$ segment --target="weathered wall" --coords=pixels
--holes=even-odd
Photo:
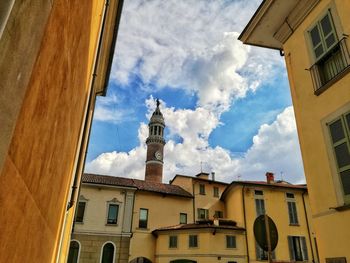
[[[101,21],[104,1],[77,1],[57,0],[52,2],[52,9],[42,39],[38,33],[33,41],[36,46],[39,41],[40,47],[33,69],[27,67],[23,70],[30,75],[29,85],[21,82],[19,94],[25,90],[25,94],[13,133],[9,149],[6,154],[0,180],[2,187],[0,194],[1,215],[0,220],[0,262],[40,262],[53,262],[56,256],[74,170],[84,114],[88,96]],[[16,74],[18,67],[25,63],[27,51],[31,58],[35,56],[31,45],[20,53],[7,53],[1,62],[1,66],[5,64],[12,67],[9,74]],[[33,22],[31,28],[22,27],[29,17],[17,15],[18,19],[9,32],[17,37],[24,33],[34,34],[42,26],[43,20]],[[26,37],[12,38],[14,48],[25,44]],[[21,1],[20,11],[24,14],[28,14],[26,7],[29,1]],[[7,83],[7,88],[16,83]],[[38,3],[42,11],[43,6]],[[35,16],[35,12],[28,15]],[[13,58],[10,54],[17,54]]]

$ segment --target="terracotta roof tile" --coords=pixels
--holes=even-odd
[[[133,187],[141,191],[146,191],[153,192],[170,195],[180,196],[190,198],[192,198],[192,195],[179,186],[175,185],[143,181],[143,180],[134,179],[119,177],[110,176],[104,175],[90,174],[84,173],[82,179],[82,183],[88,183],[106,185],[120,186],[129,187]]]

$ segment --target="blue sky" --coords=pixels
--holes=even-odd
[[[221,0],[216,1],[196,0],[191,1],[131,0],[124,3],[117,44],[107,96],[98,98],[87,157],[86,171],[90,172],[143,179],[148,119],[155,106],[154,99],[159,98],[162,102],[161,108],[167,124],[164,172],[164,182],[168,182],[176,173],[194,175],[200,171],[200,163],[206,172],[215,171],[219,180],[230,182],[238,177],[248,180],[264,180],[265,171],[273,171],[279,176],[283,172],[284,178],[292,182],[303,182],[304,178],[295,125],[294,116],[283,58],[276,51],[246,46],[236,39],[261,1],[234,1]]]

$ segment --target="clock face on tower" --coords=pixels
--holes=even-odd
[[[157,151],[156,151],[154,155],[157,160],[161,160],[162,159],[162,155],[161,152]]]

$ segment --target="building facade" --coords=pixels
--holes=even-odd
[[[268,213],[277,226],[279,234],[278,244],[273,254],[275,260],[279,262],[309,261],[313,262],[317,261],[315,249],[313,229],[309,221],[310,215],[306,185],[294,185],[284,182],[275,182],[272,173],[267,173],[267,182],[233,182],[229,184],[215,180],[215,175],[202,172],[193,177],[184,175],[177,175],[167,184],[162,183],[162,162],[164,142],[163,131],[155,129],[153,125],[165,124],[158,105],[150,121],[150,134],[147,140],[152,139],[152,144],[147,144],[146,166],[157,164],[157,169],[146,169],[145,180],[132,179],[101,175],[85,174],[72,237],[70,257],[69,263],[101,262],[108,263],[120,262],[141,263],[211,263],[215,262],[236,263],[268,261],[267,254],[256,244],[252,226],[257,216]],[[157,157],[157,151],[161,151],[162,155]]]
[[[347,243],[350,237],[350,230],[347,226],[350,219],[350,118],[350,94],[349,90],[350,76],[349,44],[350,20],[348,14],[350,10],[350,2],[340,0],[274,1],[264,0],[239,38],[247,44],[271,48],[279,50],[285,59],[287,69],[305,172],[309,190],[312,215],[321,262],[345,262],[350,260],[350,253]]]
[[[0,2],[0,91],[0,121],[1,125],[0,148],[0,233],[0,262],[65,262],[76,200],[85,157],[86,148],[96,96],[105,93],[118,27],[122,1],[86,1],[44,0],[34,1],[10,0]]]

